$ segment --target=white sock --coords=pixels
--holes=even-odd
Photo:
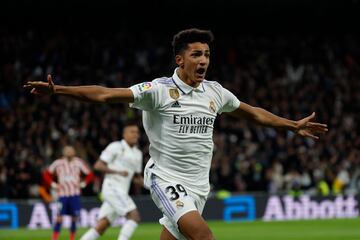
[[[98,239],[99,235],[100,236],[98,232],[93,228],[89,229],[80,239],[81,240],[94,240]]]
[[[118,240],[129,240],[133,234],[138,225],[135,221],[131,220],[127,220],[124,224],[121,230]]]

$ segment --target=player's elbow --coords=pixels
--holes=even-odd
[[[110,88],[99,86],[89,86],[88,88],[89,90],[85,95],[84,97],[89,99],[91,101],[98,103],[105,103],[109,102],[112,97],[112,92]]]
[[[97,95],[96,98],[96,102],[99,103],[108,103],[110,98],[110,95],[108,93],[104,92],[101,92],[103,93]]]
[[[114,97],[110,92],[106,92],[102,94],[99,98],[100,102],[103,103],[111,103],[114,98]]]
[[[102,171],[103,169],[105,164],[100,160],[98,160],[93,166],[94,170],[98,171]]]

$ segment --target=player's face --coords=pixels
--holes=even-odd
[[[76,154],[75,149],[71,146],[65,146],[63,150],[63,156],[71,160],[75,155]]]
[[[176,56],[176,61],[180,68],[180,73],[178,73],[183,81],[189,85],[193,87],[197,87],[205,78],[206,72],[210,62],[210,50],[208,44],[204,43],[196,42],[194,43],[188,44],[188,48],[179,55]]]
[[[126,126],[123,131],[123,137],[126,142],[131,146],[136,145],[138,141],[140,136],[139,128],[135,125],[129,125],[131,126]]]

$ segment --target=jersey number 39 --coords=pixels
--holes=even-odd
[[[187,196],[187,193],[185,189],[181,184],[177,184],[177,186],[176,184],[174,188],[174,186],[170,186],[166,187],[166,188],[165,192],[170,194],[171,195],[169,199],[172,201],[173,201],[177,200],[180,196],[179,193],[181,193],[184,195],[182,196]]]

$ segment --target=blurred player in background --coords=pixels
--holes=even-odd
[[[114,221],[120,216],[125,216],[127,220],[122,227],[118,240],[127,240],[131,238],[140,221],[140,215],[134,202],[129,195],[129,192],[132,180],[137,184],[143,185],[142,168],[142,161],[143,157],[142,152],[138,149],[137,145],[140,135],[138,126],[135,123],[129,122],[124,125],[123,132],[123,140],[112,142],[104,149],[94,167],[97,170],[105,174],[104,180],[102,186],[103,203],[100,209],[96,226],[87,231],[81,238],[81,240],[94,240],[99,238]]]
[[[63,149],[63,157],[56,160],[48,167],[44,174],[45,179],[51,187],[56,189],[59,206],[58,216],[56,218],[55,224],[53,229],[52,240],[58,240],[64,214],[65,215],[71,215],[70,240],[74,240],[76,231],[76,222],[79,216],[81,207],[80,194],[81,196],[81,188],[85,188],[93,179],[93,173],[81,158],[76,157],[75,149],[71,146],[65,146]],[[82,180],[82,175],[86,175],[86,177]]]
[[[224,112],[229,112],[231,116],[241,119],[246,119],[250,121],[267,127],[280,128],[292,131],[298,135],[317,139],[317,134],[326,133],[327,125],[310,121],[315,117],[315,113],[300,120],[290,120],[275,115],[262,108],[252,106],[240,101],[231,92],[224,88],[217,82],[204,80],[210,61],[210,44],[213,40],[213,35],[211,31],[196,29],[187,29],[177,33],[174,37],[172,43],[177,67],[171,77],[162,77],[149,82],[140,83],[129,88],[109,88],[98,86],[63,86],[54,84],[50,75],[48,75],[48,82],[28,82],[24,87],[30,89],[31,93],[40,95],[51,94],[64,95],[91,102],[108,103],[118,102],[129,103],[131,107],[143,110],[143,124],[150,142],[150,154],[151,158],[146,165],[144,174],[145,186],[149,187],[152,199],[164,215],[160,222],[164,227],[160,237],[161,240],[185,239],[208,240],[214,238],[210,229],[201,215],[210,190],[209,173],[213,150],[213,130],[216,116]]]

